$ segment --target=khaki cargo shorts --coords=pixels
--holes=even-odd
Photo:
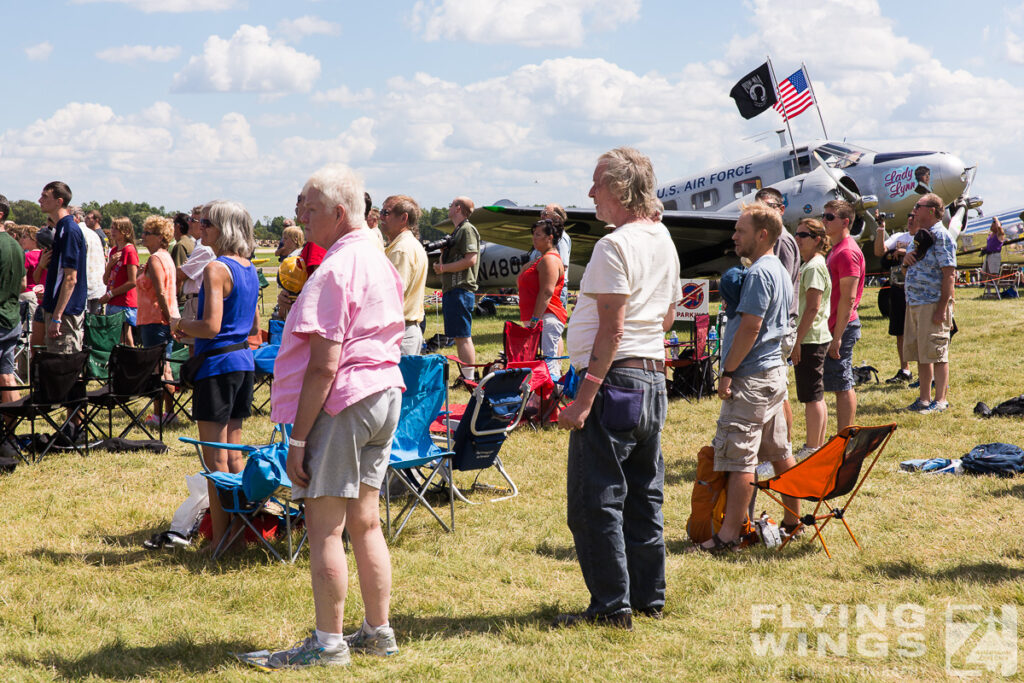
[[[743,377],[733,377],[731,385],[732,397],[723,401],[716,433],[712,443],[715,452],[714,469],[718,471],[754,472],[759,462],[783,460],[791,456],[791,445],[788,439],[783,404],[787,399],[788,366],[780,366],[756,374]]]

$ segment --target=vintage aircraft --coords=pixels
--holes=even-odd
[[[665,207],[663,218],[677,248],[684,277],[718,274],[736,263],[730,236],[742,204],[751,202],[757,190],[771,185],[782,193],[787,206],[784,221],[791,231],[802,217],[819,217],[827,200],[841,198],[851,202],[858,212],[851,232],[863,242],[872,239],[876,225],[873,215],[876,210],[891,218],[890,229],[905,224],[906,216],[920,195],[930,191],[939,195],[949,205],[957,205],[951,219],[957,233],[965,220],[967,208],[977,208],[981,201],[967,196],[976,167],[969,168],[956,156],[944,152],[916,151],[880,153],[843,142],[817,141],[793,149],[788,147],[712,168],[694,176],[681,178],[658,188],[658,195]],[[484,239],[523,250],[530,249],[530,226],[541,208],[501,205],[478,208],[470,218]],[[606,233],[606,225],[595,217],[593,209],[568,209],[567,229],[573,240],[571,262],[585,266],[597,240]],[[448,231],[452,225],[441,223],[438,228]]]
[[[478,284],[483,291],[493,291],[516,287],[519,274],[527,267],[528,263],[523,257],[528,254],[529,246],[525,250],[491,242],[482,242],[479,258]],[[576,264],[570,264],[568,278],[570,287],[577,286],[583,271],[583,266]],[[431,266],[428,270],[426,285],[429,289],[441,289],[441,277],[435,274]],[[439,251],[433,251],[428,254],[431,265],[437,258]]]
[[[969,219],[959,237],[958,243],[961,251],[958,255],[958,265],[971,267],[980,264],[982,257],[979,249],[985,246],[992,223],[992,218],[998,218],[1005,232],[1005,241],[1002,253],[1002,263],[1024,263],[1024,242],[1016,242],[1024,237],[1024,206],[1014,209]]]

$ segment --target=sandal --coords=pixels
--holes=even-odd
[[[695,543],[691,546],[685,549],[683,553],[694,553],[701,552],[708,553],[712,555],[718,555],[726,553],[734,552],[739,549],[740,543],[739,538],[729,542],[723,542],[716,532],[711,538],[714,545],[710,547],[706,547],[699,543]]]

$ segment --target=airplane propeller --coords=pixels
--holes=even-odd
[[[841,182],[842,176],[833,168],[827,165],[817,151],[812,152],[820,167],[824,169],[835,184],[836,188],[853,207],[863,222],[868,231],[867,238],[873,238],[878,225],[872,211],[878,204],[878,198],[873,195],[861,195]]]
[[[956,240],[965,225],[968,210],[971,208],[976,208],[981,205],[981,200],[976,198],[970,198],[969,192],[973,183],[978,167],[974,166],[965,170],[966,178],[966,183],[964,189],[958,198],[952,202],[950,206],[951,216],[949,223],[948,230],[953,240]]]

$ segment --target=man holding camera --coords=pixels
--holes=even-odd
[[[468,220],[474,209],[473,201],[466,197],[457,197],[451,203],[448,210],[450,220],[455,226],[447,247],[442,249],[440,259],[433,265],[434,273],[442,275],[442,310],[444,318],[444,336],[454,338],[458,357],[463,365],[461,379],[473,379],[475,359],[475,349],[471,335],[472,315],[475,303],[474,294],[478,288],[477,280],[479,268],[480,239],[478,231]]]

